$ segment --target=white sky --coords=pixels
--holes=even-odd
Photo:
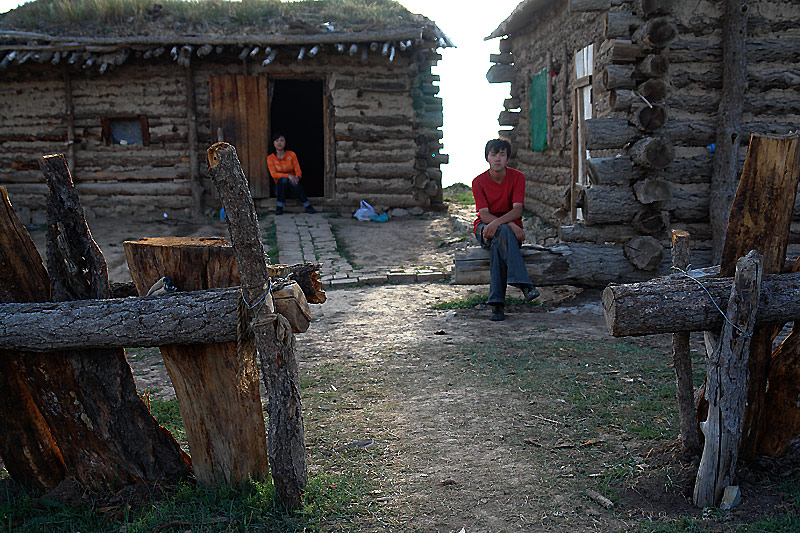
[[[443,151],[450,156],[450,164],[442,166],[444,187],[460,181],[469,184],[474,177],[486,168],[483,151],[486,141],[497,136],[499,128],[497,121],[504,99],[509,96],[510,83],[488,84],[485,75],[490,66],[489,54],[498,52],[498,38],[487,42],[483,40],[508,16],[520,0],[493,0],[489,2],[474,0],[399,0],[409,11],[422,14],[436,22],[439,27],[457,46],[441,51],[443,58],[433,72],[441,76],[439,95],[444,101]],[[24,3],[17,0],[0,0],[0,14]]]

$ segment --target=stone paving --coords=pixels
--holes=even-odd
[[[437,281],[446,279],[449,274],[438,267],[420,267],[408,269],[394,268],[390,266],[374,266],[356,269],[338,252],[336,241],[327,218],[322,214],[286,214],[275,217],[277,240],[279,251],[279,263],[284,264],[294,264],[304,262],[318,262],[322,264],[321,275],[323,287],[328,288],[346,287],[361,284],[405,283]]]

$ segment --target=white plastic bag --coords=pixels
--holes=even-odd
[[[353,217],[360,221],[371,221],[372,217],[377,216],[377,214],[372,206],[365,201],[363,199],[360,203],[360,208],[356,210]]]

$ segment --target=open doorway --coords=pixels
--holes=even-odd
[[[303,188],[309,197],[323,197],[325,193],[325,168],[323,104],[324,100],[324,85],[322,80],[272,79],[270,85],[270,139],[275,132],[283,132],[287,142],[286,149],[295,152],[301,167]],[[270,142],[270,153],[275,151]],[[271,195],[274,197],[274,187]]]

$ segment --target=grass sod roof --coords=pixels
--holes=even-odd
[[[393,0],[306,0],[295,2],[282,2],[278,0],[249,0],[237,1],[215,0],[162,0],[158,2],[151,0],[33,0],[0,16],[0,37],[6,40],[31,38],[23,32],[32,32],[48,36],[106,38],[130,38],[195,36],[202,40],[203,36],[248,35],[280,35],[295,36],[301,40],[303,35],[327,35],[332,38],[337,34],[403,32],[426,31],[443,40],[444,47],[452,45],[431,20],[419,15],[413,14]]]

